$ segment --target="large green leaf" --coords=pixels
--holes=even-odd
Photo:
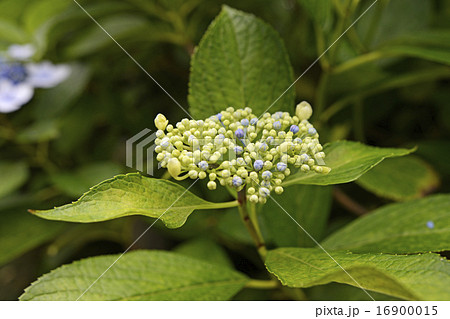
[[[280,248],[268,252],[266,262],[267,269],[279,278],[282,283],[290,287],[309,287],[333,282],[344,283],[356,286],[360,286],[367,290],[371,290],[409,300],[448,300],[450,296],[450,262],[436,254],[429,253],[421,255],[357,254],[339,251],[330,251],[334,261],[322,250],[315,248]]]
[[[275,103],[274,103],[293,82],[293,72],[284,45],[276,32],[264,22],[249,14],[224,6],[221,12],[208,29],[192,57],[189,94],[188,99],[190,106],[190,111],[195,118],[204,118],[214,114],[230,106],[239,107],[251,107],[255,114],[261,114],[273,103],[270,111],[283,110],[292,111],[294,106],[294,92],[291,88]]]
[[[0,161],[0,174],[1,178],[0,187],[0,198],[12,192],[24,184],[27,179],[29,174],[28,167],[24,162],[18,162]]]
[[[214,203],[206,201],[196,196],[179,185],[166,180],[156,179],[143,176],[137,173],[133,173],[125,175],[121,175],[103,182],[93,187],[76,202],[49,210],[42,210],[30,211],[35,215],[47,219],[74,222],[97,222],[132,215],[142,215],[161,219],[167,227],[172,228],[181,227],[192,212],[196,209],[211,209],[235,206],[235,202],[227,203]]]
[[[331,235],[323,242],[323,246],[327,249],[349,250],[355,252],[412,253],[434,251],[450,250],[450,195],[436,195],[417,200],[385,206],[369,214],[358,219]]]
[[[248,280],[246,276],[231,269],[174,253],[162,251],[146,251],[142,250],[124,254],[79,300],[228,300],[240,290]],[[61,267],[42,277],[30,286],[20,298],[22,300],[77,300],[94,281],[118,259],[120,255],[113,255],[90,258],[75,262]]]
[[[62,231],[64,224],[55,222],[46,221],[27,214],[25,210],[21,211],[15,210],[0,213],[1,218],[0,227],[0,266],[6,263],[28,251],[45,243],[53,238]]]
[[[298,222],[315,240],[320,240],[322,235],[329,215],[331,203],[331,187],[326,187],[310,185],[296,185],[285,189],[284,193],[280,196],[275,196],[264,205],[260,216],[264,223],[267,236],[276,246],[281,247],[291,246],[304,247],[314,246],[315,244],[311,239],[297,224]],[[292,218],[296,221],[295,223]]]
[[[439,184],[439,178],[435,171],[425,162],[419,158],[410,155],[405,157],[387,159],[369,171],[358,179],[357,183],[366,189],[380,196],[399,201],[422,197],[436,188]]]
[[[402,156],[411,153],[413,150],[402,149],[398,148],[382,148],[365,145],[357,142],[345,141],[338,141],[325,145],[324,150],[326,155],[325,162],[332,170],[329,174],[324,175],[313,172],[306,173],[299,171],[286,179],[283,185],[287,186],[295,184],[302,184],[325,185],[338,184],[350,182],[355,180],[378,164],[384,159],[390,157]]]

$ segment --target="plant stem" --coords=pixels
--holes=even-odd
[[[360,216],[364,215],[368,213],[367,209],[356,202],[341,190],[337,187],[333,187],[333,196],[339,204],[340,204],[345,208],[351,212],[358,216]]]
[[[262,289],[274,289],[280,287],[280,283],[279,281],[271,280],[250,280],[245,286],[245,288]]]
[[[243,222],[255,243],[258,252],[264,261],[266,256],[267,251],[266,246],[264,240],[259,231],[259,226],[255,226],[255,224],[258,225],[256,217],[253,221],[250,217],[248,213],[247,207],[246,192],[245,188],[238,192],[238,199],[239,207],[238,205],[240,215]]]

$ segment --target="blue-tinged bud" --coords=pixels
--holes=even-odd
[[[234,176],[232,180],[232,184],[234,187],[238,187],[242,185],[243,183],[243,182],[242,178],[238,176]]]
[[[264,171],[262,174],[262,178],[266,180],[270,180],[272,176],[272,173],[269,171]]]
[[[250,124],[252,125],[254,125],[258,122],[258,118],[253,118],[250,120]]]
[[[204,171],[207,170],[209,165],[208,164],[206,161],[201,161],[198,163],[198,167],[202,170]]]
[[[278,171],[282,172],[286,170],[287,166],[287,164],[282,162],[278,162],[280,163],[277,163],[276,167]]]
[[[264,152],[268,150],[268,145],[266,143],[262,143],[259,148],[259,150]]]
[[[245,133],[244,130],[239,128],[239,130],[238,128],[235,132],[235,136],[240,139],[244,138],[245,137]]]
[[[249,120],[247,119],[242,119],[241,122],[242,125],[246,127],[247,126],[249,125]]]
[[[270,195],[270,191],[269,189],[265,187],[261,187],[259,190],[259,192],[260,196],[264,197],[264,198]]]
[[[290,127],[290,131],[295,134],[297,134],[299,131],[299,127],[297,125],[293,125]]]
[[[240,146],[236,146],[234,147],[234,151],[237,155],[238,153],[238,155],[243,153],[243,148]]]
[[[311,135],[315,135],[317,133],[316,129],[311,127],[311,128],[308,129],[308,133]]]
[[[279,121],[275,121],[273,124],[273,128],[277,130],[280,130],[282,126],[281,122]]]
[[[220,113],[219,112],[216,116],[219,120],[220,122],[222,119],[222,114]]]
[[[255,170],[258,171],[262,169],[264,165],[264,162],[261,160],[257,160],[253,163],[255,164],[253,165]]]

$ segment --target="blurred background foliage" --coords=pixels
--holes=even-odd
[[[297,101],[310,100],[314,108],[313,122],[321,134],[321,142],[349,139],[386,147],[419,147],[413,156],[386,163],[387,167],[355,183],[324,189],[318,200],[324,205],[314,208],[312,202],[292,203],[292,198],[308,191],[301,186],[292,190],[284,201],[294,210],[302,205],[319,214],[315,217],[303,212],[299,216],[311,231],[319,239],[356,217],[384,204],[423,196],[431,192],[449,192],[450,160],[450,1],[428,0],[379,0],[342,38],[338,37],[374,2],[363,0],[299,1],[291,0],[264,1],[160,0],[79,0],[80,5],[100,23],[121,46],[182,105],[186,107],[191,55],[202,35],[223,4],[254,14],[273,26],[284,40],[296,77],[303,76],[295,85]],[[57,63],[71,63],[73,70],[70,78],[56,88],[37,92],[33,100],[17,112],[0,116],[0,299],[13,300],[38,276],[62,264],[85,257],[122,251],[149,225],[150,219],[136,217],[89,225],[68,224],[42,220],[27,213],[27,208],[46,209],[75,200],[96,183],[120,173],[133,171],[125,166],[125,141],[144,128],[154,129],[153,118],[161,111],[173,123],[185,117],[185,113],[90,18],[73,0],[0,0],[0,51],[14,43],[33,43],[38,49],[37,59],[47,59]],[[193,240],[176,249],[187,250],[202,246],[212,250],[205,241],[218,244],[229,254],[238,269],[256,274],[263,268],[235,211],[193,214],[185,226],[176,230],[154,229],[138,242],[134,248],[170,249],[201,234],[204,241]],[[337,284],[307,290],[310,299],[364,298],[357,288]],[[418,186],[392,194],[389,188],[373,189],[371,179],[384,175],[386,180],[393,176],[395,182]],[[204,192],[204,185],[195,185],[197,194],[214,201],[227,200],[226,192]],[[288,298],[283,296],[268,296],[269,292],[244,291],[236,299]],[[283,246],[285,242],[272,236],[273,229],[266,227],[265,234],[273,246]],[[311,242],[295,227],[289,231],[295,232],[300,246],[311,246]],[[276,228],[277,217],[269,214],[265,224]],[[332,44],[331,48],[303,75],[304,71]],[[322,228],[318,232],[312,226],[316,221]],[[287,297],[295,299],[295,293],[287,291]]]

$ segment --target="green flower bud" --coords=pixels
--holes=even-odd
[[[180,161],[176,158],[172,158],[168,161],[167,168],[171,176],[175,178],[178,177],[181,172],[181,165]]]
[[[217,186],[217,184],[213,181],[209,181],[207,184],[208,189],[213,190],[215,190]]]
[[[159,113],[156,117],[154,121],[156,128],[158,128],[160,130],[165,130],[168,124],[168,120],[166,118],[163,114]]]
[[[304,120],[308,120],[311,117],[312,113],[312,108],[310,104],[308,102],[304,101],[300,103],[299,103],[296,108],[296,115],[299,119],[300,121]]]

